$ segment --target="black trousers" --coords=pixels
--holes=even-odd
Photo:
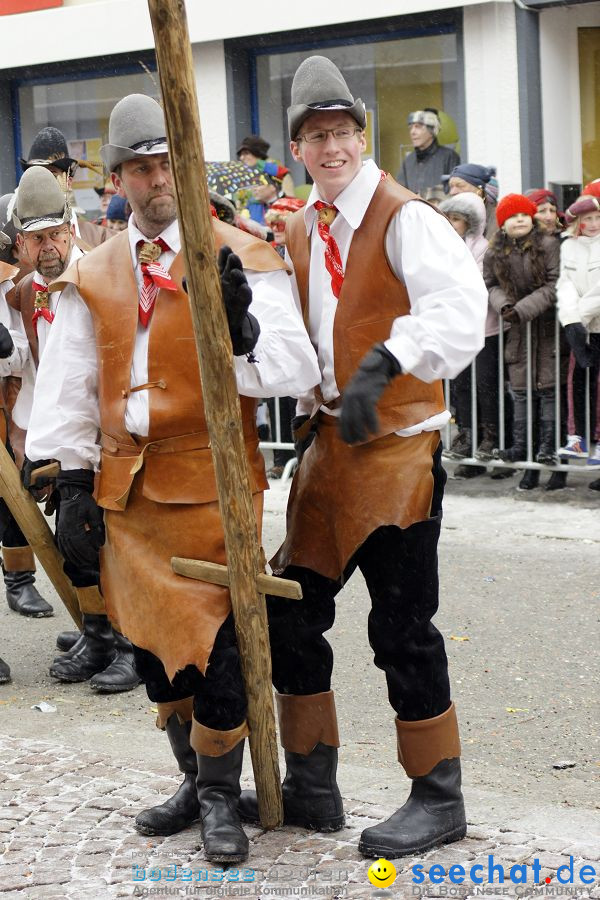
[[[280,420],[280,433],[281,441],[285,443],[293,443],[292,426],[292,421],[295,414],[296,402],[296,398],[286,397],[279,398]],[[295,451],[280,448],[273,450],[273,464],[276,466],[284,466],[295,455]],[[267,401],[269,412],[271,431],[271,439],[276,440],[275,425],[276,427],[275,403],[277,402],[275,398],[269,398]]]
[[[330,690],[333,664],[333,650],[323,634],[333,626],[335,615],[335,597],[355,569],[359,568],[365,579],[371,600],[367,631],[376,666],[385,672],[390,702],[400,720],[413,721],[438,716],[451,705],[448,669],[443,637],[431,621],[438,608],[438,571],[437,548],[441,524],[443,495],[446,473],[441,466],[441,444],[433,459],[434,489],[431,518],[405,529],[390,526],[380,527],[371,534],[350,560],[341,579],[332,580],[306,568],[289,566],[283,576],[300,582],[303,592],[302,601],[267,597],[274,683],[278,692],[285,694],[312,694]]]
[[[246,719],[247,707],[232,614],[225,621],[218,632],[205,675],[200,672],[196,666],[189,665],[175,674],[172,684],[168,679],[163,665],[159,658],[145,649],[133,646],[135,669],[145,685],[148,697],[154,703],[168,702],[194,696],[194,718],[207,727],[217,730],[230,730],[239,726]]]
[[[476,358],[476,379],[479,426],[498,427],[499,392],[499,337],[495,335],[485,339],[485,345]],[[456,420],[460,428],[472,428],[472,411],[471,406],[472,390],[470,365],[451,382],[452,399],[456,412]]]

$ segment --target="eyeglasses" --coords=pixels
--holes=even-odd
[[[343,141],[351,139],[356,134],[364,130],[356,125],[355,127],[341,127],[333,129],[328,129],[308,132],[297,136],[296,142],[304,141],[308,143],[321,143],[327,141],[327,134],[332,134],[335,139]]]

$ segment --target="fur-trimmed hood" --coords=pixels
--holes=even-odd
[[[471,237],[475,238],[482,236],[486,226],[487,213],[485,205],[482,199],[478,194],[471,192],[464,192],[449,197],[440,203],[439,207],[440,211],[447,215],[451,213],[462,216],[467,221],[467,231],[464,238]]]

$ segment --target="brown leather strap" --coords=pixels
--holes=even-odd
[[[168,721],[173,714],[176,714],[180,723],[183,724],[192,720],[193,716],[193,695],[186,698],[171,702],[157,703],[157,714],[156,725],[160,730],[164,730]]]
[[[104,600],[97,586],[91,586],[87,587],[77,587],[75,588],[80,610],[82,614],[100,615],[106,614],[106,608]]]
[[[242,740],[249,735],[250,731],[246,721],[236,728],[228,731],[222,731],[209,728],[203,725],[193,718],[190,736],[190,744],[193,749],[202,756],[217,757],[223,756],[230,751]]]
[[[309,755],[318,743],[339,748],[340,744],[333,691],[309,695],[283,695],[276,692],[276,697],[280,730],[280,741],[283,749],[304,755]]]
[[[12,548],[2,547],[2,553],[3,564],[5,570],[13,572],[34,571],[36,570],[34,555],[30,546]]]
[[[452,702],[447,711],[436,717],[415,721],[402,721],[396,718],[398,760],[410,778],[420,777],[429,774],[441,760],[460,757],[461,749],[455,707]]]

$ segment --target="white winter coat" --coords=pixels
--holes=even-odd
[[[556,285],[557,302],[559,319],[563,326],[574,323],[582,323],[589,332],[600,333],[600,234],[590,238],[582,235],[564,241],[561,248],[560,276]]]

